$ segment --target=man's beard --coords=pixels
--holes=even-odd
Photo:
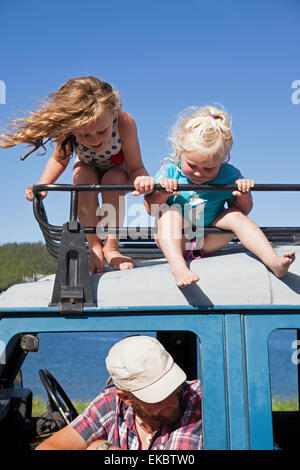
[[[149,419],[154,420],[160,424],[173,425],[177,423],[182,414],[182,410],[179,404],[178,407],[174,408],[167,408],[163,411],[155,415],[153,415],[143,408],[140,404],[135,401],[132,405],[135,414],[136,414],[141,418]],[[169,413],[166,413],[166,410],[169,410]]]

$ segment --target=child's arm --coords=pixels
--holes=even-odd
[[[168,198],[172,195],[178,195],[181,193],[177,190],[178,180],[169,178],[159,179],[159,183],[164,189],[164,191],[160,190],[155,192],[147,197],[147,195],[144,199],[144,203],[147,213],[154,216],[157,215],[153,213],[153,207],[156,208],[165,203],[166,203]]]
[[[126,167],[126,171],[130,181],[134,183],[136,190],[131,194],[136,195],[143,194],[151,192],[154,188],[155,182],[154,178],[149,176],[149,175],[143,164],[140,149],[137,132],[137,128],[134,119],[129,114],[124,111],[120,111],[119,116],[119,132],[122,143],[122,150],[124,155]]]
[[[239,209],[243,214],[248,215],[251,210],[253,206],[253,202],[250,193],[251,188],[255,186],[254,180],[246,179],[238,179],[235,183],[239,190],[231,192],[236,198],[234,202],[229,207],[235,207]]]
[[[54,151],[52,155],[48,161],[42,174],[39,180],[38,184],[51,184],[55,182],[64,171],[68,164],[70,160],[70,155],[68,155],[64,158],[62,158],[64,155],[59,143],[56,143]],[[26,189],[25,196],[27,200],[32,201],[33,199],[33,194],[32,189],[34,185],[33,183]],[[47,194],[46,192],[40,192],[42,200]]]

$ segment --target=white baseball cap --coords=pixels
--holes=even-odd
[[[106,365],[111,378],[118,389],[130,392],[139,399],[147,403],[156,403],[162,401],[180,386],[187,378],[183,370],[176,364],[171,356],[165,349],[157,339],[153,337],[140,335],[127,337],[114,345],[110,350],[106,359]]]

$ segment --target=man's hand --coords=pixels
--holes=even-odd
[[[98,448],[100,444],[107,442],[107,440],[103,440],[103,439],[101,440],[97,440],[91,443],[90,446],[85,450],[106,450],[104,449],[96,449]],[[113,445],[107,449],[108,451],[115,450],[120,450],[122,449]]]

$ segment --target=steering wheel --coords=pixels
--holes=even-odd
[[[78,416],[78,414],[75,408],[70,399],[65,392],[59,383],[47,369],[39,369],[39,375],[43,385],[47,393],[49,400],[50,410],[53,418],[59,428],[61,428],[65,426]]]

